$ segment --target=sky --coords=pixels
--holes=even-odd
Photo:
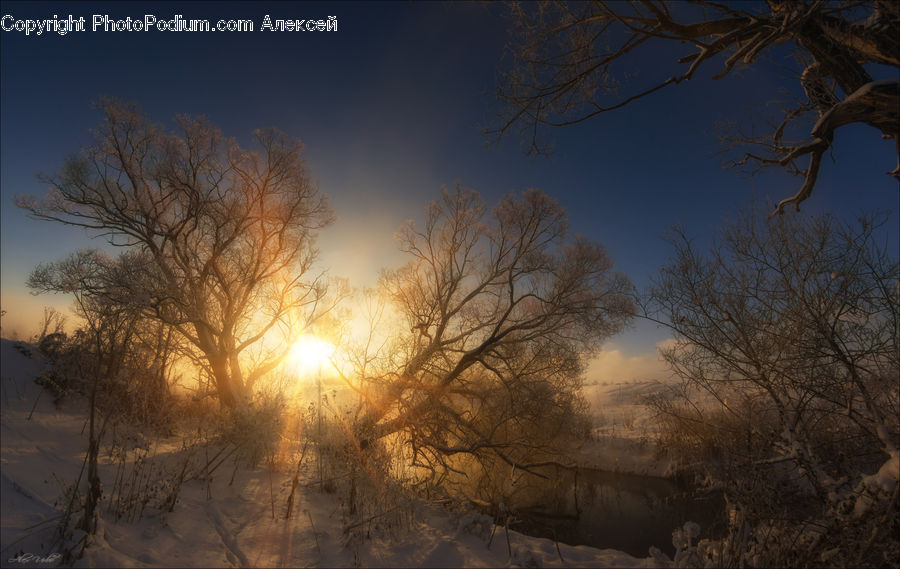
[[[277,2],[75,3],[1,2],[0,15],[14,20],[84,17],[89,30],[65,34],[0,31],[0,297],[3,335],[16,329],[23,337],[36,331],[42,306],[69,307],[70,298],[31,295],[23,283],[36,264],[60,259],[77,248],[104,246],[78,229],[30,219],[11,202],[16,194],[44,194],[36,173],[51,174],[90,141],[90,131],[101,118],[90,104],[105,95],[136,102],[153,121],[166,123],[179,114],[204,115],[227,135],[248,143],[253,129],[274,126],[303,141],[310,174],[330,200],[338,220],[320,235],[321,266],[357,286],[373,286],[379,270],[403,263],[393,235],[405,219],[422,220],[426,204],[457,184],[478,190],[489,204],[508,194],[536,186],[553,197],[569,212],[570,230],[604,244],[620,269],[643,289],[671,253],[664,236],[678,224],[703,242],[740,206],[755,200],[777,201],[796,193],[801,181],[775,169],[748,179],[721,167],[716,124],[747,119],[787,89],[797,89],[794,73],[776,52],[772,60],[712,81],[722,62],[703,67],[691,82],[673,86],[615,112],[578,125],[550,131],[555,153],[549,158],[528,156],[515,134],[497,143],[482,130],[495,124],[497,73],[510,37],[502,4],[425,2],[307,3]],[[862,211],[899,210],[897,181],[885,175],[896,163],[895,149],[870,127],[852,126],[840,129],[813,196],[803,204],[803,215],[828,212],[852,221]],[[668,339],[668,332],[641,321],[608,342],[606,352],[592,367],[595,379],[658,374],[656,345]],[[124,18],[246,19],[254,21],[253,32],[90,31],[93,15]],[[337,19],[336,32],[262,31],[265,15],[272,19]],[[671,73],[671,58],[652,50],[637,55],[629,72],[642,82]],[[895,256],[899,235],[890,228],[885,235]]]

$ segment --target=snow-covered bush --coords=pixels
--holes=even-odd
[[[253,469],[263,462],[274,463],[282,430],[282,423],[286,408],[285,400],[279,394],[270,396],[260,395],[246,405],[231,409],[219,416],[218,432],[220,440],[226,444],[234,445],[238,450],[238,455]]]
[[[863,217],[857,226],[844,225],[829,217],[768,219],[757,210],[739,218],[718,235],[708,255],[700,252],[684,234],[675,234],[676,258],[663,269],[650,296],[648,313],[674,330],[676,341],[662,354],[684,383],[679,397],[651,402],[662,425],[660,445],[699,479],[722,487],[736,517],[734,536],[718,544],[727,564],[746,566],[898,566],[900,547],[896,463],[900,436],[900,336],[900,265],[878,246],[884,217]]]
[[[133,423],[167,430],[173,421],[173,398],[169,392],[166,366],[160,363],[159,356],[135,338],[117,343],[108,337],[98,338],[99,334],[86,328],[75,330],[71,336],[61,333],[47,334],[37,347],[51,365],[34,381],[49,392],[57,405],[76,394],[89,398],[94,397],[96,407],[103,416],[115,417]]]
[[[486,542],[489,540],[494,528],[494,519],[487,515],[476,512],[472,512],[458,517],[457,524],[459,534],[468,534],[473,535]]]
[[[303,417],[302,429],[305,441],[311,443],[313,457],[308,462],[312,481],[322,491],[337,496],[341,507],[345,546],[357,547],[365,540],[379,538],[394,539],[406,534],[412,526],[418,506],[407,480],[396,467],[399,463],[395,442],[389,437],[374,441],[360,440],[356,434],[360,429],[352,420],[353,413],[339,403],[335,393],[331,391],[323,393],[321,408],[311,403]]]
[[[141,431],[126,423],[119,423],[112,428],[105,438],[107,442],[103,452],[103,459],[115,469],[114,481],[104,492],[101,510],[117,521],[135,522],[144,517],[159,515],[174,511],[183,483],[198,472],[197,440],[183,440],[181,451],[160,456],[158,452],[161,439],[148,437]]]
[[[670,558],[661,552],[658,548],[652,547],[650,551],[651,557],[662,567],[693,568],[715,566],[707,564],[708,558],[709,540],[699,541],[701,529],[700,525],[692,521],[688,521],[681,527],[674,530],[672,534],[672,544],[675,548],[674,558]]]

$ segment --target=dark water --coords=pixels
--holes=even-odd
[[[725,533],[724,500],[721,494],[698,490],[670,479],[596,470],[580,469],[577,476],[563,471],[543,488],[535,487],[530,499],[522,497],[512,505],[517,520],[509,527],[526,534],[554,539],[567,544],[617,549],[638,557],[647,557],[650,546],[655,546],[670,556],[674,554],[672,531],[689,520],[701,524],[701,539],[721,537]]]

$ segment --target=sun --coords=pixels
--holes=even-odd
[[[335,348],[331,343],[311,335],[303,335],[293,345],[288,356],[289,369],[293,370],[299,378],[313,378],[319,373],[328,368],[330,364],[330,358],[334,352]]]

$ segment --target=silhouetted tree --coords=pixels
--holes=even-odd
[[[528,470],[545,461],[561,458],[559,443],[583,426],[584,404],[580,396],[583,358],[597,349],[603,340],[622,329],[632,313],[629,281],[615,270],[603,247],[582,238],[567,240],[566,214],[556,202],[536,189],[502,199],[490,212],[475,191],[456,188],[428,206],[425,224],[420,230],[411,222],[397,233],[403,250],[412,258],[405,267],[384,273],[379,289],[389,303],[380,311],[389,325],[383,343],[369,339],[372,355],[355,359],[365,368],[363,379],[380,388],[380,396],[370,394],[369,413],[362,422],[362,437],[367,440],[398,434],[416,463],[438,474],[460,467],[456,459],[498,460]]]
[[[787,109],[764,136],[737,135],[730,140],[754,148],[731,165],[780,166],[805,178],[797,194],[778,203],[776,214],[808,198],[816,182],[822,157],[839,127],[853,123],[866,123],[881,131],[884,137],[893,139],[898,149],[898,166],[889,174],[900,178],[900,92],[896,72],[900,62],[900,4],[891,0],[792,1],[778,0],[733,3],[702,0],[672,3],[657,0],[548,2],[512,4],[512,20],[515,39],[511,48],[512,62],[501,76],[498,97],[505,107],[495,132],[501,136],[518,125],[533,152],[543,152],[542,127],[571,125],[630,104],[665,87],[691,79],[701,67],[715,59],[723,62],[716,79],[727,75],[741,65],[752,65],[776,46],[789,45],[803,68],[796,78],[807,100]],[[636,85],[639,75],[631,72],[640,51],[656,50],[657,69],[666,69],[669,62],[683,64],[683,71]],[[877,65],[895,68],[889,79],[873,81],[872,72]],[[809,156],[806,166],[797,166],[798,159]]]
[[[175,131],[168,132],[144,118],[135,106],[106,98],[98,104],[105,117],[91,144],[78,156],[67,161],[58,175],[44,179],[52,187],[46,199],[19,196],[16,203],[36,217],[94,230],[115,245],[128,247],[138,252],[130,266],[131,275],[118,284],[121,294],[140,306],[143,313],[173,328],[202,354],[202,362],[214,379],[220,401],[231,408],[248,398],[256,381],[279,364],[290,345],[291,338],[322,313],[327,286],[321,276],[310,275],[317,252],[313,245],[315,232],[333,220],[327,204],[307,175],[299,142],[273,129],[254,132],[260,153],[245,150],[201,118],[177,117]],[[269,333],[281,336],[277,342],[264,341]],[[253,350],[254,358],[244,357]]]
[[[53,371],[56,386],[65,385],[74,379],[89,397],[89,441],[86,459],[88,487],[85,496],[83,516],[76,526],[92,535],[96,528],[96,508],[102,494],[98,469],[99,445],[110,413],[102,413],[103,423],[98,425],[98,404],[103,392],[119,374],[129,348],[139,314],[128,302],[113,302],[102,292],[120,269],[120,265],[112,263],[104,256],[89,250],[82,250],[55,264],[38,266],[29,277],[27,285],[38,292],[63,292],[72,294],[76,302],[76,311],[86,324],[79,335],[84,341],[76,346],[74,356],[61,363],[59,358],[54,362],[58,368],[63,364],[71,369]]]
[[[62,313],[50,307],[44,307],[43,315],[40,326],[40,330],[33,338],[34,344],[40,346],[44,341],[47,336],[57,336],[64,333],[66,318]]]
[[[731,504],[758,533],[757,550],[751,553],[749,542],[734,544],[736,553],[763,565],[895,566],[900,544],[897,540],[898,468],[900,437],[900,387],[900,265],[879,244],[879,229],[885,217],[864,217],[855,225],[844,225],[832,217],[778,217],[766,220],[756,210],[742,215],[721,232],[708,252],[701,251],[681,232],[674,234],[675,257],[663,268],[650,295],[649,316],[669,326],[677,341],[662,353],[684,384],[683,397],[661,406],[668,449],[686,451],[684,459],[725,485]]]
[[[136,267],[146,268],[146,260],[138,253],[128,252],[115,258],[93,250],[80,250],[59,261],[38,265],[30,274],[27,285],[37,293],[48,292],[70,294],[75,300],[75,310],[83,325],[70,340],[64,333],[49,334],[40,345],[56,366],[57,387],[61,388],[73,382],[91,382],[98,377],[103,381],[103,393],[111,409],[133,414],[137,407],[146,414],[158,412],[168,396],[168,375],[181,346],[172,328],[159,320],[146,317],[140,298],[133,294]],[[131,401],[127,394],[138,395],[139,401]]]

